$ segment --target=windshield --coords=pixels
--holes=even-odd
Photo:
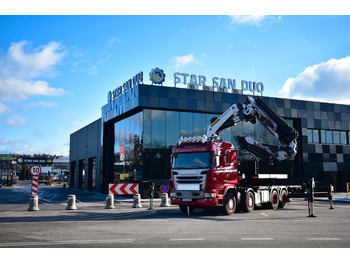
[[[177,169],[183,169],[204,168],[209,168],[213,166],[213,152],[196,152],[192,153],[185,153],[175,154],[173,160],[173,164],[172,168]]]

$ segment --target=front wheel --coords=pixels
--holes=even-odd
[[[234,213],[236,209],[236,198],[234,194],[230,192],[226,194],[224,202],[223,213],[225,215],[230,215]]]

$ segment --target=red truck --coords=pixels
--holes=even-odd
[[[189,214],[196,208],[220,208],[224,214],[229,215],[233,214],[237,208],[250,213],[256,205],[268,205],[275,209],[282,207],[287,203],[288,193],[296,186],[288,185],[288,174],[258,174],[258,156],[272,163],[292,158],[297,154],[297,144],[298,132],[277,114],[261,98],[255,99],[249,96],[246,103],[233,105],[220,116],[213,120],[207,130],[207,134],[200,137],[181,138],[173,150],[171,157],[170,199],[172,205],[178,205],[182,212]],[[241,121],[250,122],[254,124],[258,119],[279,141],[281,146],[269,145],[258,142],[247,136],[241,136],[235,137],[241,149],[250,152],[250,157],[238,158],[237,152],[232,143],[223,141],[219,136],[221,131]]]

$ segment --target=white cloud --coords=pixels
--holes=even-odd
[[[194,62],[195,60],[194,54],[192,54],[194,53],[183,56],[176,56],[174,57],[177,68],[178,67],[186,66],[187,65]]]
[[[42,107],[57,107],[58,105],[57,103],[51,102],[39,101],[39,102],[27,104],[22,107],[25,109],[35,108]]]
[[[38,80],[39,81],[30,80],[26,80],[13,78],[9,78],[1,80],[0,77],[0,101],[15,101],[26,100],[31,97],[36,96],[42,95],[47,96],[57,96],[63,94],[64,90],[61,88],[54,88],[49,86],[47,82]]]
[[[63,47],[59,43],[55,42],[51,42],[47,45],[38,47],[31,50],[26,47],[30,44],[25,41],[16,43],[12,43],[8,51],[8,54],[6,58],[6,62],[9,70],[10,68],[11,70],[10,74],[16,76],[26,78],[31,78],[39,76],[44,74],[48,74],[52,72],[54,66],[60,61],[64,54]]]
[[[258,27],[262,25],[260,24],[265,21],[270,22],[268,23],[273,23],[277,21],[280,21],[281,17],[282,16],[276,16],[256,15],[232,15],[231,18],[231,24],[247,25],[258,26]]]
[[[115,43],[117,43],[121,42],[121,39],[117,37],[110,37],[110,35],[107,39],[107,46],[111,48],[113,47]]]
[[[5,154],[12,153],[27,154],[31,154],[35,153],[28,142],[23,140],[16,140],[0,139],[0,153],[7,153]]]
[[[0,104],[0,114],[5,114],[3,113],[10,112],[11,111],[9,107],[1,103]]]
[[[331,102],[346,104],[350,104],[350,56],[340,59],[331,59],[327,62],[323,62],[319,64],[307,67],[304,71],[300,73],[294,78],[289,78],[279,92],[282,96],[290,98],[307,100]]]
[[[11,116],[9,116],[7,121],[5,121],[5,125],[10,126],[18,127],[27,123],[27,119],[26,118],[21,116],[17,114]]]
[[[28,42],[23,41],[16,43],[12,43],[6,55],[0,58],[0,100],[5,101],[16,101],[25,100],[32,96],[45,95],[54,96],[63,94],[63,88],[58,88],[50,87],[46,81],[36,79],[40,77],[52,77],[55,73],[55,67],[65,54],[64,49],[58,42],[52,42],[46,45],[31,49]]]
[[[174,61],[176,69],[186,66],[193,63],[198,64],[202,66],[205,64],[205,60],[207,55],[206,53],[202,53],[199,57],[196,57],[194,53],[192,53],[187,55],[181,56],[174,56],[172,60]]]

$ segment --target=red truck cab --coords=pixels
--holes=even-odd
[[[238,182],[237,167],[237,154],[232,144],[219,139],[213,139],[202,142],[195,138],[193,138],[186,142],[178,144],[173,150],[171,157],[171,170],[170,193],[171,204],[175,205],[179,205],[181,211],[185,213],[188,205],[192,210],[197,207],[206,208],[222,207],[226,213],[234,213],[237,199],[236,186]],[[233,191],[229,194],[227,193]]]

